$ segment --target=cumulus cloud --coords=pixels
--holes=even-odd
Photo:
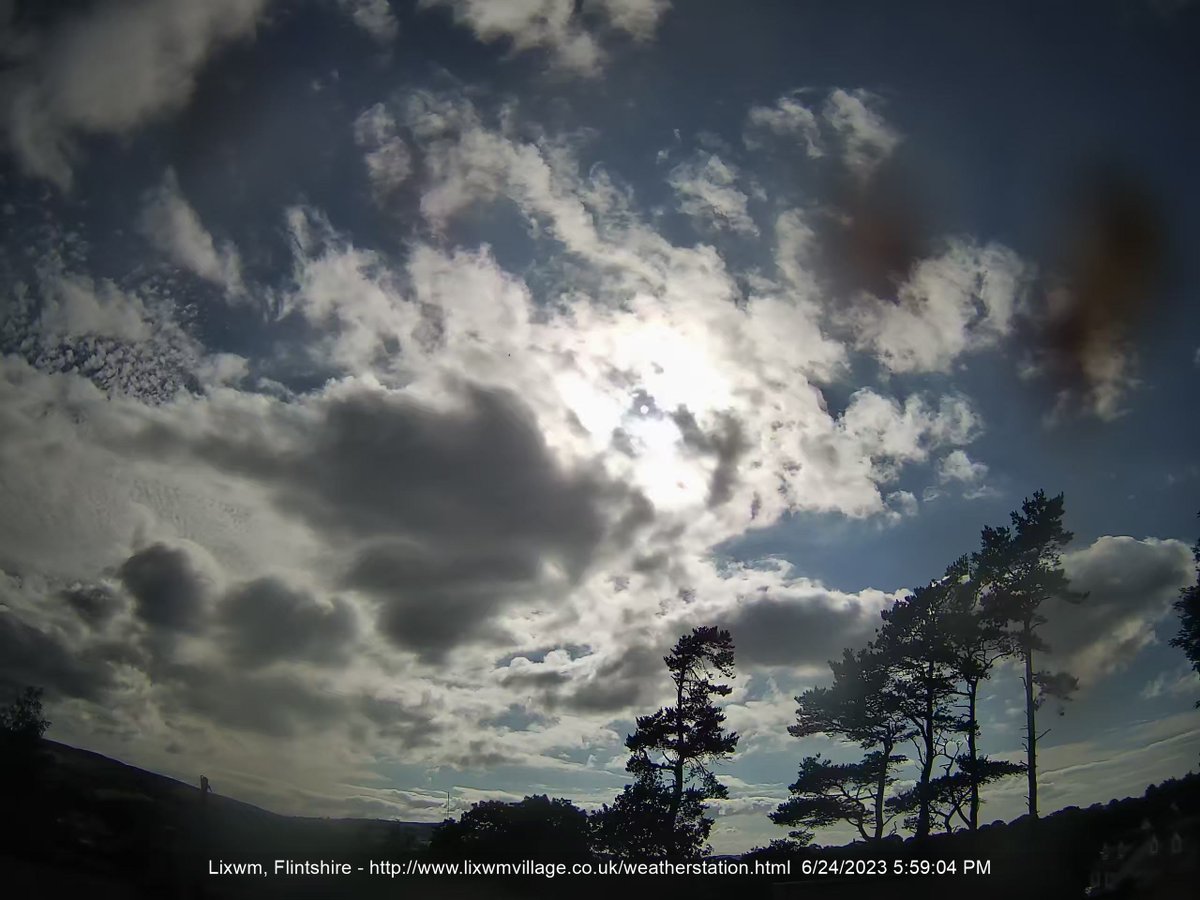
[[[293,587],[278,578],[264,577],[236,586],[222,601],[219,614],[220,620],[228,628],[227,649],[229,655],[243,666],[256,667],[280,660],[305,660],[325,664],[345,664],[359,630],[358,617],[351,604],[337,596],[323,603],[305,589]]]
[[[384,104],[378,103],[361,113],[354,123],[355,142],[364,150],[364,160],[370,180],[379,197],[385,196],[405,182],[409,176],[412,168],[411,158],[403,139],[398,135],[395,119]]]
[[[761,149],[769,136],[801,144],[808,159],[817,159],[832,152],[859,181],[865,181],[893,152],[901,139],[899,132],[887,122],[880,111],[881,98],[867,90],[834,88],[826,95],[823,103],[806,102],[815,92],[810,89],[796,89],[782,95],[771,105],[752,106],[746,118],[743,140],[749,149]]]
[[[185,549],[156,543],[137,552],[123,563],[117,573],[122,583],[135,599],[137,615],[148,625],[170,631],[194,631],[201,626],[207,613],[213,586],[210,578]]]
[[[126,135],[153,119],[185,106],[206,63],[219,49],[236,40],[252,36],[269,0],[217,0],[200,4],[185,0],[139,0],[127,3],[100,3],[84,11],[67,13],[43,31],[28,35],[15,45],[19,52],[14,65],[4,74],[6,107],[4,124],[10,147],[27,173],[49,179],[65,190],[72,185],[74,161],[81,156],[76,135],[103,134]]]
[[[232,243],[226,243],[218,248],[211,235],[204,227],[197,214],[183,195],[175,171],[168,169],[160,186],[146,195],[138,222],[138,229],[154,246],[174,263],[206,280],[222,286],[231,296],[244,293],[240,256]]]
[[[990,495],[991,489],[984,483],[990,468],[985,464],[971,460],[965,451],[958,449],[950,452],[939,461],[936,472],[938,482],[943,485],[956,485],[961,489],[964,497],[968,499],[976,499]]]
[[[900,140],[898,132],[890,126],[876,108],[880,103],[880,98],[868,91],[860,89],[849,91],[838,88],[830,93],[822,109],[822,117],[841,140],[844,163],[857,177],[866,178],[890,155]]]
[[[422,8],[441,7],[449,9],[456,23],[470,29],[479,40],[485,43],[506,42],[514,54],[539,49],[547,51],[555,66],[578,75],[595,76],[601,71],[607,55],[591,22],[598,21],[639,41],[652,38],[662,17],[669,9],[669,0],[589,0],[579,12],[573,4],[558,3],[553,0],[420,0]]]
[[[650,514],[643,499],[591,468],[565,469],[552,455],[526,408],[512,395],[467,384],[459,396],[436,406],[399,393],[346,386],[298,419],[281,403],[248,433],[233,420],[216,418],[190,434],[171,434],[157,428],[131,440],[156,453],[182,454],[269,485],[282,512],[304,518],[346,554],[341,584],[369,593],[383,604],[380,627],[399,645],[434,660],[467,638],[485,635],[494,616],[510,601],[538,596],[581,576],[621,522],[621,541]]]
[[[44,687],[54,694],[101,703],[116,679],[115,667],[110,660],[104,660],[91,653],[79,655],[61,634],[46,626],[39,626],[18,617],[8,610],[0,611],[0,685],[8,692],[18,687],[33,683]]]
[[[778,590],[742,597],[723,624],[737,635],[738,660],[749,665],[782,666],[823,675],[828,659],[837,655],[839,647],[862,647],[870,639],[879,623],[879,612],[893,603],[898,595],[875,591],[852,594],[830,591],[806,579],[799,579],[782,585]]]
[[[706,154],[703,158],[679,165],[670,173],[668,181],[679,197],[679,207],[681,211],[707,228],[728,230],[749,235],[758,235],[758,229],[749,214],[747,206],[749,198],[736,186],[737,174],[731,167],[714,154]]]
[[[858,344],[873,351],[885,367],[894,372],[947,371],[962,354],[993,346],[1012,333],[1015,312],[1021,302],[1027,279],[1026,267],[1012,251],[997,245],[981,246],[955,239],[938,255],[920,262],[901,286],[894,300],[868,297],[853,306],[847,316],[857,335]]]
[[[387,0],[338,0],[338,5],[364,31],[381,44],[388,44],[394,41],[399,33],[399,24]]]
[[[808,158],[816,158],[824,155],[820,133],[820,125],[817,115],[800,101],[800,94],[784,94],[771,106],[753,106],[747,114],[745,142],[752,150],[761,146],[760,134],[764,131],[802,141]]]
[[[1103,536],[1084,548],[1064,554],[1063,564],[1073,589],[1090,593],[1080,605],[1056,604],[1042,633],[1052,649],[1052,658],[1088,686],[1128,665],[1137,654],[1155,641],[1155,626],[1169,611],[1180,589],[1195,580],[1190,548],[1179,540],[1137,539],[1126,536]]]

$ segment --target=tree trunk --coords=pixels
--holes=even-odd
[[[677,733],[676,756],[673,767],[674,782],[672,786],[672,794],[669,809],[669,826],[673,836],[675,832],[678,814],[681,806],[683,789],[685,763],[683,754],[684,736],[684,730],[683,700],[684,686],[683,673],[681,673],[677,686]]]
[[[884,802],[887,783],[887,775],[890,764],[890,759],[894,746],[892,741],[888,740],[883,743],[883,755],[879,773],[876,783],[874,802],[874,812],[875,820],[874,837],[875,841],[879,841],[883,838],[884,818]]]
[[[932,662],[929,667],[930,682],[926,685],[924,720],[922,727],[922,734],[924,749],[920,781],[918,786],[919,794],[919,805],[916,838],[921,839],[927,838],[931,830],[931,822],[930,807],[931,803],[930,788],[934,757],[934,741],[935,737],[934,706],[932,694]]]
[[[973,680],[968,683],[968,723],[969,727],[968,738],[968,750],[971,769],[970,776],[970,803],[968,827],[970,832],[975,833],[978,829],[978,819],[980,802],[979,797],[979,776],[977,738],[977,714],[976,709],[978,682]]]
[[[1038,815],[1036,762],[1036,731],[1033,669],[1032,624],[1029,618],[1025,618],[1022,636],[1024,643],[1024,676],[1026,707],[1028,803],[1028,811],[1031,819],[1036,820]]]

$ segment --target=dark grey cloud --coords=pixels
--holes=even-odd
[[[358,619],[349,602],[336,597],[323,604],[310,592],[290,586],[276,578],[264,577],[235,587],[224,599],[219,616],[226,629],[226,649],[231,658],[244,666],[256,667],[280,660],[301,660],[328,664],[345,663],[358,632]]]
[[[330,403],[313,445],[289,467],[296,480],[285,500],[308,518],[354,535],[416,535],[427,541],[444,540],[456,547],[504,548],[558,558],[576,572],[585,566],[604,532],[603,501],[621,499],[617,488],[591,473],[566,473],[559,468],[528,409],[512,393],[470,385],[466,389],[463,409],[446,411],[427,408],[410,399],[371,392],[350,395]]]
[[[565,710],[585,714],[621,712],[633,706],[647,703],[657,695],[666,677],[662,651],[648,644],[635,642],[619,653],[607,658],[585,675],[578,669],[557,668],[547,663],[511,667],[501,673],[501,682],[508,687],[532,692],[540,705],[549,711]]]
[[[714,456],[716,460],[716,466],[710,478],[707,502],[710,509],[722,505],[730,499],[737,484],[738,465],[742,457],[751,447],[744,434],[741,422],[735,416],[727,414],[721,416],[718,428],[710,433],[704,432],[699,426],[693,414],[685,407],[681,407],[671,416],[682,436],[684,444],[695,453]]]
[[[369,593],[381,602],[377,625],[395,643],[429,661],[441,660],[448,651],[464,641],[501,636],[491,621],[499,612],[528,593],[536,581],[541,566],[535,554],[520,555],[497,552],[488,547],[442,547],[408,541],[391,541],[367,546],[356,555],[342,578],[342,585]]]
[[[575,685],[559,699],[561,705],[572,711],[584,713],[616,713],[645,702],[658,694],[667,677],[662,651],[645,644],[635,644],[617,656],[605,662],[585,681]]]
[[[134,554],[121,565],[117,575],[135,600],[135,613],[148,625],[170,631],[195,631],[200,627],[206,610],[206,597],[207,585],[184,550],[157,542]]]
[[[519,688],[530,688],[546,690],[568,683],[571,679],[569,674],[563,670],[550,668],[542,665],[533,665],[512,669],[502,675],[501,682],[507,686]]]
[[[514,703],[509,705],[501,714],[481,720],[480,725],[502,728],[513,731],[522,731],[529,730],[531,726],[547,724],[550,720],[547,716],[530,710],[526,706]]]
[[[100,702],[114,683],[111,661],[101,652],[78,652],[69,647],[59,636],[18,619],[12,611],[0,612],[0,685],[8,689],[29,684],[42,687],[51,692],[65,696]]]
[[[401,748],[409,749],[430,744],[435,736],[442,731],[442,726],[436,721],[432,711],[427,703],[409,704],[400,700],[367,695],[357,700],[357,710],[376,726],[380,736],[396,741]]]
[[[274,737],[295,738],[341,724],[346,716],[345,698],[322,690],[309,679],[289,674],[269,672],[248,675],[220,666],[185,663],[167,663],[156,668],[157,679],[174,701],[174,708],[203,716],[220,725]]]
[[[101,629],[125,606],[124,602],[119,594],[109,586],[102,584],[85,585],[80,583],[62,591],[60,596],[88,626],[94,629]]]
[[[732,633],[739,664],[778,665],[794,666],[823,664],[845,647],[862,646],[869,640],[879,620],[864,616],[857,600],[847,604],[819,595],[792,597],[764,593],[742,599],[741,605],[720,624]]]
[[[282,409],[277,430],[269,417],[216,423],[200,440],[187,441],[159,426],[142,434],[141,450],[195,453],[223,470],[243,473],[275,488],[276,504],[285,512],[301,516],[349,556],[341,578],[343,586],[367,592],[380,602],[379,625],[396,644],[434,661],[462,642],[500,636],[492,620],[511,604],[537,596],[545,564],[553,564],[570,579],[580,578],[607,542],[629,541],[653,516],[653,509],[639,493],[604,476],[598,468],[563,469],[554,457],[526,404],[510,392],[467,384],[456,409],[433,408],[407,396],[365,390],[343,393],[319,405],[316,417],[280,446],[295,421]]]
[[[1155,624],[1168,612],[1180,588],[1194,581],[1194,568],[1190,550],[1183,542],[1103,536],[1091,545],[1064,555],[1064,565],[1073,589],[1088,592],[1087,598],[1077,605],[1051,599],[1043,608],[1048,621],[1039,631],[1052,650],[1054,665],[1063,664],[1086,684],[1121,667],[1155,639]]]

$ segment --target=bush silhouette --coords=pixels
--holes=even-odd
[[[515,803],[488,801],[475,804],[457,820],[448,819],[435,829],[430,844],[430,855],[438,860],[516,861],[531,859],[539,862],[585,860],[591,857],[587,814],[566,799],[535,795]]]

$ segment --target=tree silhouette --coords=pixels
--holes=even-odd
[[[606,804],[591,817],[592,834],[595,847],[600,853],[626,859],[685,859],[704,855],[713,820],[704,815],[704,800],[698,792],[686,790],[673,822],[670,814],[672,789],[657,775],[640,777],[632,784],[627,785],[610,806]]]
[[[886,789],[895,779],[890,773],[893,766],[906,758],[893,752],[897,745],[911,737],[914,731],[900,708],[896,695],[888,690],[889,674],[886,661],[878,649],[872,646],[860,651],[844,650],[842,660],[828,662],[834,677],[831,686],[814,688],[797,697],[797,722],[787,730],[798,739],[819,734],[844,737],[873,752],[866,756],[854,772],[842,771],[841,776],[873,775],[871,802],[863,833],[865,839],[880,840],[891,818],[885,810]],[[780,825],[819,827],[832,823],[821,820],[831,808],[785,802],[770,818]],[[815,800],[824,794],[820,770],[811,765],[807,774],[804,760],[793,792],[795,796]],[[843,812],[857,814],[853,804],[839,807]],[[814,786],[823,789],[812,796]],[[852,823],[853,818],[838,816]]]
[[[920,839],[930,834],[933,795],[930,787],[944,732],[958,730],[963,726],[952,710],[957,684],[956,659],[948,631],[950,604],[959,588],[953,566],[944,578],[917,589],[882,612],[883,624],[873,645],[881,655],[888,674],[884,688],[901,714],[912,726],[910,737],[916,750],[920,773],[914,790],[917,803],[915,834]]]
[[[636,779],[636,784],[628,786],[612,807],[604,807],[596,824],[601,834],[612,834],[625,816],[640,829],[660,835],[658,846],[668,858],[700,854],[712,823],[702,815],[704,800],[728,796],[709,767],[711,763],[728,757],[737,747],[738,735],[724,731],[724,714],[715,705],[712,698],[729,694],[732,688],[713,679],[733,677],[734,649],[729,631],[704,625],[681,637],[665,660],[675,691],[675,704],[638,718],[636,730],[625,741],[631,755],[626,768]]]
[[[1171,639],[1170,644],[1183,650],[1196,672],[1200,674],[1200,538],[1193,547],[1193,555],[1197,570],[1197,582],[1190,586],[1181,589],[1179,597],[1173,604],[1180,618],[1180,627],[1178,633]],[[1196,700],[1196,706],[1200,709],[1200,700]]]
[[[41,746],[41,740],[50,723],[43,714],[41,689],[30,686],[24,688],[10,704],[0,710],[0,794],[3,798],[0,817],[0,841],[6,846],[37,841],[41,829],[46,823],[46,811],[44,802],[44,770],[47,760]]]
[[[0,738],[6,747],[14,748],[35,745],[41,739],[51,723],[44,717],[41,699],[43,692],[41,688],[26,686],[8,706],[0,710]]]
[[[452,860],[517,861],[525,859],[552,861],[570,861],[585,860],[591,857],[589,824],[587,814],[567,800],[534,794],[518,802],[486,801],[475,804],[457,820],[449,819],[437,826],[431,837],[429,854],[435,858]]]
[[[955,788],[964,778],[967,783],[966,815],[962,816],[962,804],[954,803],[954,808],[971,832],[979,830],[980,785],[1003,775],[1024,771],[1024,766],[1003,772],[979,753],[978,689],[981,683],[989,678],[996,662],[1013,653],[1013,644],[1002,623],[981,606],[979,581],[969,556],[962,556],[947,568],[946,577],[950,591],[947,601],[945,631],[958,685],[956,690],[960,699],[961,723],[959,730],[966,735],[966,753],[955,753],[954,762],[963,776],[955,782]],[[944,795],[949,788],[939,788],[938,796]]]
[[[973,815],[977,822],[978,804],[978,790],[980,786],[1026,770],[1024,765],[1005,761],[991,760],[984,756],[976,756],[973,762],[958,754],[947,754],[942,774],[932,779],[923,789],[919,784],[889,799],[888,807],[897,814],[906,814],[905,826],[916,831],[919,826],[919,818],[923,808],[931,821],[937,821],[946,833],[953,831],[956,819],[966,825],[972,832],[978,829],[971,824]]]
[[[982,609],[1003,625],[1014,640],[1014,651],[1023,663],[1022,683],[1024,688],[1026,710],[1025,741],[1028,788],[1028,809],[1032,820],[1038,817],[1036,751],[1041,736],[1036,731],[1036,712],[1048,698],[1068,699],[1077,686],[1077,680],[1069,674],[1034,670],[1034,654],[1050,649],[1035,631],[1047,621],[1040,609],[1046,601],[1055,598],[1077,603],[1086,598],[1086,594],[1072,591],[1061,564],[1061,552],[1074,536],[1063,528],[1064,500],[1062,493],[1050,499],[1040,490],[1023,501],[1021,511],[1011,513],[1011,526],[984,527],[981,538],[981,550],[973,557],[982,592]]]
[[[896,780],[890,773],[892,766],[904,760],[899,756],[885,757],[881,751],[873,751],[858,762],[835,763],[817,754],[801,760],[797,780],[788,788],[792,796],[768,815],[775,824],[793,827],[788,836],[801,845],[807,845],[813,838],[812,828],[826,827],[840,821],[849,822],[865,841],[879,840],[884,823],[876,812],[875,806],[880,784],[885,788]]]

